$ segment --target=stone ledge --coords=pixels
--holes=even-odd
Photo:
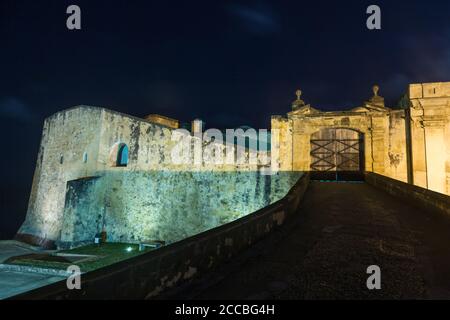
[[[369,184],[377,188],[381,189],[394,196],[400,198],[418,206],[429,212],[432,212],[444,217],[450,221],[450,196],[436,192],[387,177],[371,172],[365,172],[364,175],[365,181]]]
[[[23,273],[35,273],[54,276],[64,277],[66,278],[73,274],[65,270],[62,270],[46,268],[37,267],[21,265],[5,264],[0,264],[0,271],[18,272]]]

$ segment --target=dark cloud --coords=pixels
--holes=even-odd
[[[232,113],[217,113],[213,115],[212,115],[206,119],[204,120],[206,120],[205,124],[207,128],[211,128],[210,124],[208,123],[212,123],[217,126],[221,129],[232,128],[247,124],[248,120],[249,119],[244,116],[242,116],[235,113],[231,114]]]
[[[396,103],[401,96],[407,91],[408,85],[412,82],[411,78],[404,74],[400,73],[394,73],[389,77],[379,84],[380,86],[380,95],[383,96],[388,97],[393,101],[385,101],[389,104],[392,105]]]
[[[417,82],[438,81],[450,81],[450,29],[442,31],[438,31],[431,33],[427,33],[405,37],[402,42],[402,46],[404,51],[407,56],[408,65],[407,66],[412,78]]]
[[[274,12],[270,7],[261,4],[257,6],[250,6],[234,4],[230,4],[227,8],[229,12],[233,17],[237,18],[241,26],[247,31],[252,34],[261,36],[273,34],[277,33],[281,31],[281,27],[279,22]]]
[[[179,109],[183,107],[183,100],[181,96],[182,90],[176,85],[171,83],[167,81],[157,81],[145,87],[145,101],[148,105],[149,110],[157,110],[159,113],[164,111],[169,112]]]
[[[0,99],[0,117],[3,118],[21,121],[22,122],[30,122],[35,119],[35,115],[33,111],[25,104],[19,99],[14,97],[8,97],[6,98]]]

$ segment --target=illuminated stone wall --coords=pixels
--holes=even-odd
[[[115,172],[107,171],[99,177],[69,181],[60,242],[57,244],[62,247],[77,246],[84,243],[91,243],[95,235],[103,229],[107,232],[108,241],[121,242],[136,242],[148,240],[162,240],[169,243],[177,241],[239,218],[266,206],[284,197],[300,176],[300,173],[287,172],[272,176],[262,175],[258,172],[195,172],[155,171],[149,172],[141,171]]]
[[[179,121],[171,118],[156,114],[149,114],[151,115],[147,115],[144,119],[150,122],[160,124],[174,129],[179,128]]]
[[[374,86],[374,95],[360,106],[347,111],[335,112],[323,112],[314,108],[300,99],[301,91],[292,105],[292,111],[285,116],[272,116],[272,156],[277,159],[277,165],[280,170],[287,171],[293,170],[309,171],[311,167],[311,137],[320,130],[334,128],[354,130],[364,135],[364,158],[366,171],[378,173],[400,181],[408,182],[431,190],[450,195],[450,82],[442,83],[410,84],[401,108],[389,108],[384,105],[384,99],[378,95],[378,87]],[[279,135],[275,134],[274,129],[279,130]]]
[[[450,195],[450,82],[440,83],[434,83],[416,84],[410,85],[408,94],[410,102],[412,145],[412,163],[414,184],[431,190]]]
[[[360,106],[347,111],[337,112],[323,112],[308,105],[298,98],[293,104],[293,111],[289,112],[286,117],[278,116],[272,117],[272,128],[280,129],[279,142],[272,131],[272,145],[279,145],[278,153],[280,170],[289,170],[309,171],[311,167],[311,137],[322,130],[332,128],[353,130],[362,134],[364,138],[364,154],[365,170],[389,176],[403,181],[407,181],[406,148],[406,142],[404,118],[405,110],[393,110],[384,106],[384,99],[378,95],[378,88],[374,96]]]
[[[204,157],[198,162],[194,162],[193,152],[189,154],[188,163],[175,163],[172,158],[172,150],[180,141],[172,139],[173,128],[102,108],[86,106],[79,106],[59,112],[45,120],[41,142],[26,219],[18,232],[18,239],[31,239],[37,244],[60,240],[66,197],[66,186],[70,181],[99,176],[106,176],[110,173],[114,176],[130,177],[129,172],[150,172],[154,171],[193,172],[211,171],[224,172],[258,172],[262,165],[245,163],[239,164],[216,164],[212,161],[211,146],[222,152],[225,148],[224,144],[215,142],[204,144],[198,137],[192,136],[188,131],[182,134],[183,145],[199,147]],[[129,150],[128,165],[124,167],[116,165],[117,154],[120,144],[126,144]],[[177,194],[171,194],[168,199],[173,199]],[[247,159],[250,153],[245,152]],[[248,205],[252,207],[251,200]]]
[[[19,235],[25,235],[33,237],[37,243],[54,240],[59,236],[65,199],[65,191],[67,181],[89,175],[96,170],[101,123],[101,109],[93,108],[76,108],[57,113],[46,119],[44,123],[41,141],[37,159],[27,213],[25,221],[18,232]],[[83,158],[86,152],[87,157]]]

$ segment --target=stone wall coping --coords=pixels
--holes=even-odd
[[[394,196],[408,201],[408,202],[419,206],[428,212],[433,212],[443,217],[450,222],[450,196],[414,185],[410,184],[371,172],[365,172],[365,181],[369,184],[375,187],[383,190]]]
[[[102,112],[102,111],[111,114],[120,115],[120,116],[128,118],[145,123],[150,124],[171,130],[176,130],[170,127],[159,123],[155,123],[145,119],[117,111],[109,109],[105,107],[92,106],[86,105],[78,105],[76,106],[70,107],[57,112],[45,118],[45,121],[47,121],[61,114],[62,114],[78,109],[85,109],[89,110],[90,109]]]

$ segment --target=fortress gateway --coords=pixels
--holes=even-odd
[[[172,242],[233,220],[268,205],[284,196],[303,171],[319,171],[338,176],[340,172],[371,171],[438,192],[450,195],[450,82],[410,84],[404,97],[397,107],[387,108],[377,86],[373,87],[373,96],[356,108],[340,112],[322,112],[301,100],[301,92],[297,90],[297,98],[287,116],[273,116],[271,122],[271,138],[270,163],[213,164],[203,161],[198,164],[174,163],[171,154],[178,141],[173,141],[173,133],[179,126],[178,121],[161,116],[152,115],[142,119],[97,107],[79,106],[56,113],[45,120],[26,218],[16,237],[30,243],[48,246],[71,247],[91,242],[96,233],[106,229],[109,241],[129,242],[155,239]],[[197,144],[200,128],[194,123],[191,134],[186,134],[183,140],[189,146]],[[212,141],[199,145],[206,157],[208,146],[213,143],[219,152],[225,148],[221,143]],[[270,169],[273,174],[262,174],[264,169]],[[268,153],[259,150],[258,157]]]

